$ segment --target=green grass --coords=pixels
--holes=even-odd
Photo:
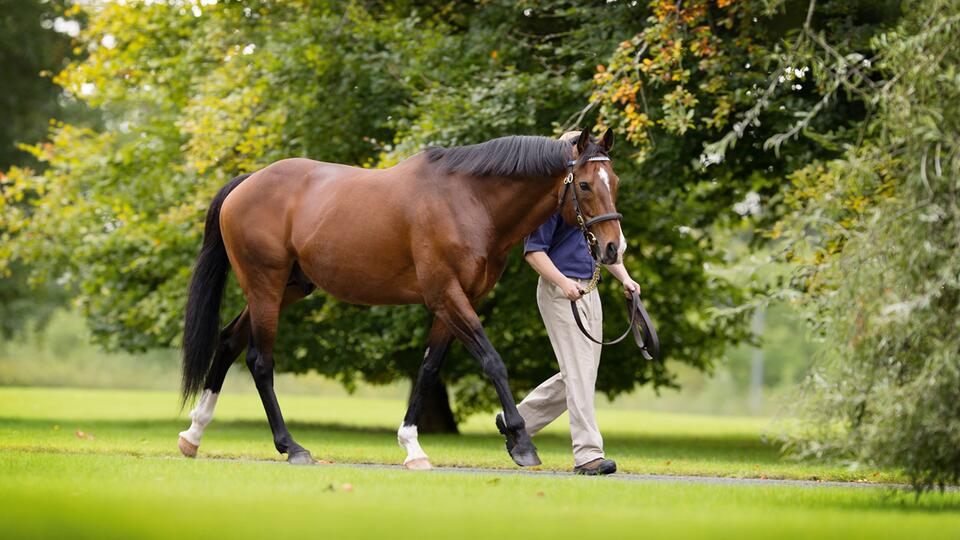
[[[960,492],[928,494],[917,500],[912,494],[881,489],[701,484],[678,482],[635,482],[568,476],[520,476],[497,473],[415,472],[330,465],[300,468],[267,461],[202,459],[206,456],[277,458],[256,395],[225,393],[201,449],[201,458],[189,461],[176,453],[176,435],[187,423],[177,415],[176,396],[167,392],[0,388],[0,517],[4,538],[248,538],[314,536],[337,538],[592,538],[596,537],[691,538],[807,538],[957,538],[960,534]],[[839,479],[860,477],[835,465],[789,463],[760,441],[761,420],[654,414],[620,410],[600,410],[608,451],[627,471],[642,472]],[[368,399],[291,396],[281,398],[295,434],[317,457],[336,462],[398,463],[404,455],[395,442],[395,427],[403,413],[403,401]],[[435,464],[513,468],[486,416],[469,420],[461,437],[421,436]],[[563,422],[536,439],[547,468],[569,468],[569,443]],[[897,478],[885,472],[878,479]]]
[[[661,538],[810,538],[956,538],[960,530],[960,498],[955,493],[929,495],[916,502],[910,494],[890,494],[876,489],[725,486],[672,483],[639,483],[577,477],[524,477],[490,474],[416,473],[399,470],[372,470],[333,466],[291,467],[283,464],[68,454],[0,452],[0,518],[6,538],[287,538],[297,536],[339,538]]]
[[[852,470],[838,464],[798,462],[782,458],[777,448],[762,441],[761,434],[769,421],[755,418],[716,417],[601,409],[598,414],[608,456],[616,460],[622,471],[642,473],[862,481],[899,481],[903,479],[893,472]],[[176,434],[190,424],[184,413],[178,416],[177,397],[171,392],[22,388],[0,388],[0,449],[177,457]],[[341,397],[314,397],[298,395],[279,396],[293,436],[317,458],[333,462],[400,464],[405,454],[396,444],[395,433],[406,407],[402,400]],[[200,456],[281,459],[272,446],[272,438],[257,395],[224,393],[219,401],[214,420],[205,435]],[[471,418],[463,427],[461,436],[421,435],[421,442],[435,465],[514,468],[488,414]],[[573,464],[565,415],[535,438],[545,469],[568,470]],[[78,430],[93,436],[93,440],[75,436]]]

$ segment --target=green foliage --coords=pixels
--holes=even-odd
[[[37,163],[29,153],[18,149],[17,144],[43,139],[52,117],[85,120],[90,116],[78,103],[60,98],[60,89],[51,80],[52,74],[61,69],[72,54],[70,37],[55,30],[55,22],[67,7],[63,0],[45,1],[36,0],[22,1],[0,0],[0,73],[4,74],[3,90],[0,94],[0,177],[0,191],[5,189],[6,171],[13,165],[37,167]],[[33,325],[43,325],[57,305],[63,303],[64,298],[56,283],[38,284],[31,288],[29,269],[18,263],[5,268],[0,264],[0,338],[8,339]],[[5,204],[0,197],[0,241],[4,238],[9,224],[5,218]],[[27,205],[21,197],[10,200],[11,205]]]
[[[29,271],[21,264],[15,263],[8,270],[7,276],[0,280],[0,339],[9,340],[32,328],[41,328],[48,322],[58,306],[63,304],[65,300],[63,292],[54,284],[45,284],[32,286],[29,282]],[[0,349],[5,344],[0,343]]]
[[[60,117],[65,111],[64,103],[58,99],[61,90],[51,81],[51,75],[60,69],[71,54],[69,37],[54,30],[54,22],[67,6],[64,0],[45,1],[33,0],[0,0],[0,68],[4,75],[3,92],[0,92],[0,115],[4,120],[0,125],[0,174],[13,164],[30,164],[29,155],[16,149],[17,143],[33,142],[44,138],[50,117]]]
[[[782,41],[801,25],[805,11],[759,1],[696,2],[678,10],[674,3],[486,2],[475,4],[385,2],[263,1],[196,5],[143,2],[84,4],[78,48],[85,55],[55,77],[69,96],[85,101],[103,114],[103,130],[55,123],[48,143],[30,148],[47,169],[42,173],[14,168],[3,186],[5,236],[0,261],[24,261],[35,279],[57,279],[68,286],[101,344],[133,351],[178,344],[187,277],[200,240],[202,216],[214,191],[233,176],[292,155],[375,167],[392,164],[431,144],[466,144],[512,133],[555,134],[575,124],[589,125],[594,114],[622,134],[613,152],[622,183],[618,207],[626,216],[627,266],[639,283],[661,333],[667,360],[708,370],[727,344],[745,338],[742,288],[708,269],[726,262],[710,231],[742,220],[730,207],[753,192],[776,197],[788,177],[812,159],[838,154],[824,137],[806,137],[784,149],[782,158],[760,152],[762,138],[791,128],[791,110],[817,102],[813,89],[780,88],[761,122],[755,114],[746,124],[760,127],[737,146],[727,141],[724,160],[701,159],[706,144],[720,136],[737,116],[749,116]],[[278,356],[281,370],[315,371],[352,385],[357,381],[388,382],[416,373],[430,316],[423,307],[348,307],[319,294],[292,307],[283,317]],[[514,251],[501,283],[479,309],[491,338],[507,359],[514,389],[530,389],[556,370],[534,300],[535,274]],[[644,361],[629,345],[607,349],[597,387],[611,397],[645,383],[657,387],[675,384],[669,363]],[[492,403],[493,395],[473,360],[456,347],[443,375],[454,386],[460,415]],[[849,132],[864,109],[841,104],[815,119],[827,134]],[[876,24],[841,10],[827,17],[834,34],[853,35]],[[621,321],[619,287],[609,279],[602,285],[611,324]],[[225,315],[232,316],[243,303],[236,286],[230,286]]]
[[[857,141],[851,141],[837,159],[813,163],[794,173],[786,201],[793,211],[774,231],[791,241],[788,256],[803,266],[794,284],[802,294],[826,338],[829,352],[808,380],[803,395],[804,428],[791,442],[794,449],[805,455],[840,455],[858,464],[903,468],[919,490],[960,480],[960,337],[957,323],[960,298],[958,228],[960,217],[956,188],[960,175],[960,76],[960,47],[956,38],[960,22],[960,3],[953,0],[905,3],[902,24],[873,38],[870,51],[815,48],[809,54],[822,56],[821,63],[841,64],[825,77],[840,80],[872,107]]]
[[[216,189],[232,176],[292,155],[371,166],[386,166],[430,144],[464,144],[512,133],[550,134],[560,131],[562,120],[574,121],[590,88],[594,65],[644,18],[643,6],[487,3],[460,8],[444,3],[414,5],[400,2],[377,7],[362,3],[267,1],[194,6],[134,2],[84,5],[87,24],[77,42],[85,56],[55,77],[70,96],[85,101],[103,114],[104,130],[55,123],[48,143],[30,149],[47,168],[42,174],[14,168],[4,185],[6,241],[0,249],[0,260],[26,262],[37,280],[61,280],[81,307],[97,340],[108,347],[135,351],[178,344],[186,281],[199,243],[203,212]],[[725,201],[685,201],[689,187],[683,178],[650,190],[647,176],[624,182],[620,206],[629,217],[627,235],[637,243],[627,260],[664,332],[664,345],[670,359],[706,368],[726,342],[742,335],[737,321],[711,317],[711,308],[737,304],[737,289],[705,273],[703,264],[714,257],[707,239],[678,233],[675,225],[690,215],[717,215]],[[356,381],[387,382],[416,373],[429,320],[423,307],[347,307],[317,294],[286,312],[280,334],[280,369],[319,372],[351,385]],[[493,340],[507,358],[515,388],[529,389],[556,370],[534,302],[535,274],[514,253],[502,283],[480,309]],[[612,396],[638,384],[671,385],[671,373],[663,363],[647,363],[630,348],[610,349],[598,387]],[[461,415],[490,403],[493,396],[474,361],[457,349],[444,371],[447,383],[454,383]],[[605,284],[612,315],[620,313],[616,286]],[[243,300],[231,286],[225,314],[238,311]],[[627,158],[617,164],[625,180],[641,172]],[[631,154],[630,146],[621,144],[620,157]]]

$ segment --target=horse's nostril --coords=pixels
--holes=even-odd
[[[609,242],[606,247],[606,253],[608,260],[615,260],[618,254],[618,245],[614,242]]]

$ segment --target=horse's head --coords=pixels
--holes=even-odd
[[[574,148],[571,170],[560,190],[561,217],[570,225],[586,230],[592,255],[603,264],[613,264],[621,261],[626,245],[615,204],[618,190],[618,177],[613,170],[609,154],[613,144],[613,132],[608,128],[599,141],[590,137],[588,130],[566,133],[561,139],[570,141]]]

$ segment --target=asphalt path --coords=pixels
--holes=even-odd
[[[600,477],[577,476],[570,472],[550,470],[510,469],[471,467],[435,467],[428,471],[409,471],[410,474],[452,474],[498,476],[518,476],[536,478],[580,478],[586,481],[611,481],[641,483],[670,483],[751,486],[775,486],[817,488],[841,488],[911,490],[911,486],[906,484],[783,479],[726,477],[710,476],[676,475],[621,473]],[[329,462],[321,460],[311,466],[318,467],[393,470],[402,471],[407,470],[401,465],[358,463],[345,463]],[[199,457],[200,460],[212,460],[235,461],[290,466],[281,460],[234,458],[211,458]],[[950,486],[945,491],[959,491],[960,486]],[[163,459],[186,459],[180,457]]]

